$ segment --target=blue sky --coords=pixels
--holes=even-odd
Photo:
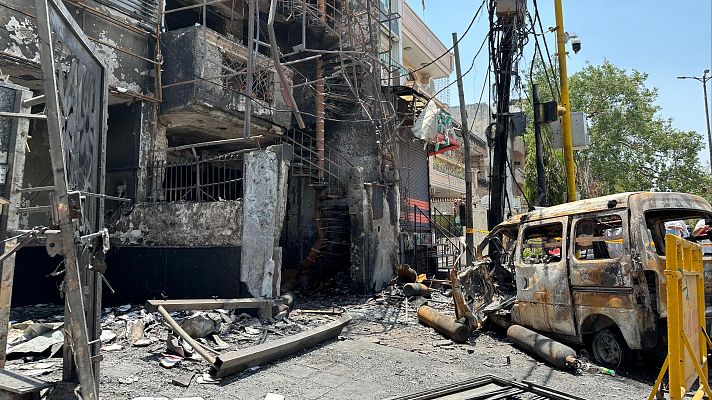
[[[661,117],[672,118],[675,128],[696,131],[706,137],[706,130],[702,86],[698,81],[675,79],[680,75],[701,76],[705,68],[712,68],[712,9],[711,0],[563,0],[564,26],[568,32],[577,34],[582,39],[582,51],[575,55],[570,51],[568,66],[570,74],[584,67],[586,62],[597,65],[605,59],[627,70],[636,69],[649,75],[648,86],[659,88],[658,105],[662,107]],[[462,33],[480,4],[480,0],[425,0],[426,8],[423,14],[420,0],[406,0],[449,48],[452,44],[452,31]],[[467,70],[489,27],[485,12],[460,44],[463,71]],[[475,62],[475,69],[464,80],[467,104],[479,99],[487,66],[486,48]],[[553,0],[537,0],[545,29],[555,25]],[[533,51],[533,38],[525,51],[525,65],[529,65]],[[708,165],[707,149],[700,149],[700,159],[704,165]],[[553,55],[556,40],[552,33],[547,38]],[[457,100],[457,88],[452,85],[451,103]],[[708,94],[712,103],[712,80],[708,84]],[[531,0],[528,6],[533,9]]]

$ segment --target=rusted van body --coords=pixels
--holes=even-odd
[[[666,297],[664,239],[666,232],[676,231],[694,241],[709,243],[708,237],[691,237],[692,227],[712,223],[712,208],[706,200],[698,196],[680,193],[639,192],[619,194],[574,202],[540,209],[514,217],[497,226],[478,247],[478,258],[493,265],[493,257],[483,256],[483,250],[497,248],[497,266],[492,265],[493,275],[503,276],[493,272],[498,268],[504,271],[516,296],[511,311],[511,321],[569,342],[590,345],[596,360],[605,365],[618,365],[624,360],[629,350],[653,349],[665,340]],[[711,315],[712,275],[712,254],[704,254],[707,314]]]

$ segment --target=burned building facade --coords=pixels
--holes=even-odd
[[[240,0],[218,1],[182,0],[66,0],[62,1],[107,68],[108,97],[104,220],[112,238],[105,276],[122,300],[168,297],[277,297],[287,284],[290,289],[311,280],[345,275],[359,292],[379,289],[390,279],[399,259],[399,225],[401,201],[396,147],[398,119],[382,87],[388,84],[388,67],[379,53],[383,21],[399,17],[382,3],[365,0]],[[4,80],[27,89],[33,97],[44,94],[34,1],[0,0],[0,68]],[[48,224],[51,199],[45,188],[51,178],[48,132],[44,119],[29,120],[29,126],[17,217],[20,230]],[[60,278],[46,277],[60,261],[49,257],[44,246],[28,246],[17,253],[16,285],[35,285],[46,296],[15,291],[17,302],[52,300]],[[41,115],[45,105],[38,101],[31,110]]]

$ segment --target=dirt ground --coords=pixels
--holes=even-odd
[[[231,317],[235,321],[221,325],[221,338],[230,345],[229,350],[245,347],[311,328],[335,319],[334,315],[312,314],[310,309],[349,313],[354,319],[337,339],[299,353],[211,383],[200,383],[209,366],[198,358],[184,360],[172,368],[162,367],[159,363],[166,351],[167,329],[156,315],[144,315],[140,306],[106,309],[103,328],[118,335],[104,346],[104,360],[101,364],[101,399],[176,399],[181,398],[262,400],[269,393],[279,394],[288,399],[381,399],[415,392],[491,373],[506,379],[527,380],[588,399],[646,399],[659,367],[656,362],[635,363],[618,371],[615,377],[585,372],[581,375],[554,369],[515,348],[506,341],[503,332],[493,331],[474,334],[466,345],[453,344],[431,329],[419,323],[415,312],[416,302],[409,302],[407,309],[403,297],[381,295],[366,297],[340,295],[307,299],[298,297],[288,319],[259,325],[247,315]],[[61,308],[42,306],[13,309],[13,320],[60,320]],[[127,342],[125,321],[141,318],[150,322],[144,336],[152,341],[147,347],[133,347]],[[54,381],[61,377],[61,358],[36,360],[46,369],[48,361],[54,364],[40,379]],[[18,359],[9,362],[8,368],[24,374],[34,364]],[[427,304],[445,310],[452,310],[448,297],[437,295]],[[187,388],[176,385],[172,380],[193,376]],[[120,345],[121,350],[106,350]]]

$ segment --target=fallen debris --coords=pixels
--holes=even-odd
[[[142,319],[138,319],[136,320],[131,320],[127,321],[126,326],[126,337],[128,341],[131,345],[134,345],[142,339],[143,339],[145,327],[144,323]]]
[[[190,316],[181,323],[180,326],[188,335],[195,339],[202,338],[220,331],[220,320],[217,320],[207,313],[199,312]]]
[[[189,373],[185,374],[182,374],[176,377],[172,378],[171,383],[174,385],[182,387],[187,388],[189,387],[192,380],[195,375],[194,373]]]
[[[397,272],[397,276],[399,280],[403,283],[413,283],[417,281],[418,275],[416,271],[407,264],[401,264],[398,268]]]
[[[209,373],[203,373],[202,375],[196,378],[196,382],[203,384],[219,384],[220,380],[220,379],[213,378]]]
[[[184,358],[176,355],[166,354],[160,359],[160,365],[166,368],[171,368],[175,366],[181,362]]]
[[[390,398],[389,400],[428,400],[462,398],[493,399],[518,398],[531,398],[555,400],[582,400],[584,399],[572,395],[529,382],[519,382],[507,380],[491,375],[475,378],[469,380],[408,395]]]
[[[290,355],[296,352],[315,345],[338,336],[344,327],[350,323],[351,317],[346,315],[333,322],[325,324],[313,329],[252,347],[219,355],[214,361],[213,376],[222,377],[268,362]]]
[[[470,330],[466,325],[456,322],[453,318],[445,315],[428,306],[423,305],[418,308],[418,317],[421,322],[433,328],[440,333],[451,339],[456,343],[465,343],[470,335]]]
[[[26,329],[30,330],[20,339],[15,341],[13,345],[7,351],[7,356],[15,356],[29,354],[40,354],[50,350],[49,357],[51,357],[58,352],[64,342],[64,336],[63,331],[59,329],[62,325],[60,324],[52,330],[46,331],[38,335],[35,333],[42,331],[33,328],[36,324]],[[25,339],[23,342],[21,339]]]

